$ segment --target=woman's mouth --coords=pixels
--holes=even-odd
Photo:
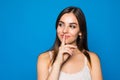
[[[68,39],[70,36],[69,35],[65,35],[65,39]],[[61,35],[62,39],[64,35]]]

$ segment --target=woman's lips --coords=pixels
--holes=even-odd
[[[69,35],[65,35],[65,39],[68,39],[70,36]],[[64,35],[61,35],[62,39]]]

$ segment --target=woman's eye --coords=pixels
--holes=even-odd
[[[59,23],[58,26],[63,27],[61,26],[65,26],[61,23]]]
[[[70,28],[74,28],[73,29],[77,27],[74,25],[70,25]]]

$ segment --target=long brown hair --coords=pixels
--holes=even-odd
[[[74,14],[78,21],[79,25],[82,35],[80,36],[78,36],[77,40],[77,44],[78,48],[87,58],[91,66],[91,61],[89,53],[86,51],[89,51],[87,43],[87,30],[85,17],[81,9],[77,7],[69,6],[71,7],[68,7],[62,10],[62,11],[58,16],[57,20],[56,21],[56,28],[57,30],[58,23],[61,17],[66,13],[71,13],[72,12]],[[59,47],[61,43],[57,35],[56,33],[56,39],[52,49],[54,53],[53,58],[53,64],[56,59],[57,54],[59,49]]]

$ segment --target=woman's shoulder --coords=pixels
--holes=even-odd
[[[88,53],[89,53],[92,65],[93,66],[99,65],[100,64],[100,60],[98,55],[96,53],[88,51]]]
[[[91,74],[92,78],[96,79],[94,80],[100,79],[98,80],[102,80],[102,74],[101,69],[101,65],[99,56],[95,53],[93,52],[89,52],[90,57],[91,61]]]
[[[50,63],[50,55],[49,55],[49,51],[42,53],[38,56],[38,63],[44,64],[43,63],[46,65],[46,64],[49,64]],[[47,63],[45,64],[45,63]]]
[[[90,57],[94,58],[98,58],[98,55],[96,53],[89,51],[88,52],[90,56]]]
[[[53,54],[53,51],[51,50],[44,52],[39,55],[38,58],[39,59],[46,59],[44,60],[50,59]]]
[[[96,53],[88,51],[89,54],[91,59],[94,60],[99,59],[99,57]]]
[[[40,58],[44,59],[42,58],[48,58],[49,56],[49,51],[41,53],[40,54],[38,57],[38,58],[42,59]]]

